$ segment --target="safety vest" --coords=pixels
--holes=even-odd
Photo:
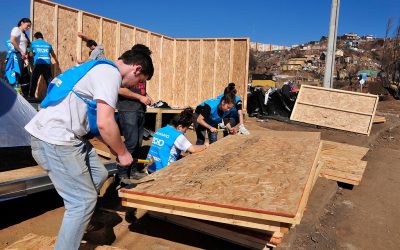
[[[236,117],[238,117],[239,116],[238,111],[236,107],[236,104],[240,101],[242,100],[237,96],[235,94],[235,105],[228,111],[229,113],[229,115]],[[218,97],[216,98],[221,100],[224,95],[225,94],[220,94],[222,95],[216,96]]]
[[[173,154],[171,151],[175,141],[179,135],[183,135],[183,133],[177,130],[173,127],[170,124],[165,127],[161,128],[154,134],[151,146],[148,154],[147,159],[153,158],[154,160],[153,164],[148,167],[149,172],[154,172],[159,170],[169,165],[169,164],[178,160],[179,154],[177,153]]]
[[[9,83],[13,86],[17,81],[17,74],[21,76],[21,70],[19,66],[17,54],[17,52],[12,44],[11,44],[10,40],[5,40],[5,44],[8,50],[7,53],[6,58],[7,62],[5,68],[5,74]]]
[[[204,117],[205,122],[212,126],[215,126],[222,122],[222,119],[226,117],[229,113],[229,110],[223,113],[221,117],[218,113],[218,107],[221,101],[221,99],[215,98],[212,99],[209,99],[199,104],[199,106],[203,106],[206,104],[208,104],[211,108],[210,116],[208,117]]]
[[[52,46],[47,42],[43,40],[36,40],[31,43],[31,47],[34,53],[34,64],[51,64],[50,54],[52,49]]]
[[[118,70],[117,66],[113,62],[106,60],[92,60],[87,62],[69,69],[63,73],[54,78],[51,82],[48,87],[47,94],[41,104],[40,103],[41,108],[45,108],[49,106],[55,105],[62,101],[71,91],[87,104],[87,114],[90,131],[92,135],[96,136],[100,135],[97,124],[97,104],[95,100],[90,100],[83,97],[73,90],[73,88],[80,79],[87,74],[87,72],[97,65],[102,64],[106,64],[110,65],[114,67]]]

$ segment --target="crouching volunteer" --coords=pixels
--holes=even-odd
[[[231,93],[227,93],[227,94],[220,98],[215,98],[207,100],[203,102],[196,107],[194,118],[194,124],[196,132],[197,138],[196,144],[199,145],[204,144],[205,140],[206,133],[208,133],[209,141],[210,144],[217,141],[218,124],[219,124],[224,120],[222,119],[229,115],[229,110],[234,106],[235,102],[235,95]],[[235,129],[228,126],[227,128],[230,133],[235,133]]]
[[[173,118],[170,125],[167,126],[160,129],[153,135],[153,139],[147,158],[148,159],[152,158],[155,161],[148,168],[149,173],[152,173],[161,169],[178,160],[182,152],[187,152],[194,153],[199,152],[204,150],[208,147],[208,143],[201,145],[192,145],[185,136],[187,130],[193,122],[193,111],[191,108],[187,108],[178,115]]]
[[[230,109],[229,114],[225,119],[224,117],[224,123],[221,124],[220,127],[225,127],[226,125],[230,127],[231,128],[235,128],[235,132],[237,130],[239,134],[247,135],[251,134],[249,132],[244,125],[244,116],[242,108],[242,104],[243,104],[242,100],[237,95],[237,90],[235,87],[235,83],[229,83],[227,87],[224,89],[224,93],[218,96],[217,98],[220,99],[225,95],[230,93],[234,95],[235,95],[235,105]],[[224,136],[227,136],[229,134],[229,130],[224,130]]]
[[[89,132],[103,140],[117,157],[120,165],[129,166],[133,160],[121,139],[120,132],[114,118],[114,111],[118,98],[119,87],[131,87],[152,77],[154,70],[151,58],[147,55],[136,51],[127,50],[114,62],[103,60],[93,60],[70,69],[58,76],[50,83],[47,95],[41,104],[42,108],[34,118],[24,128],[32,135],[31,144],[33,157],[41,167],[45,169],[58,193],[64,199],[65,211],[61,227],[54,248],[69,250],[78,249],[85,230],[94,211],[97,199],[97,194],[109,174],[98,157],[93,146],[85,138]]]

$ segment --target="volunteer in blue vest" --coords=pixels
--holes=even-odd
[[[196,145],[201,145],[205,143],[205,138],[207,132],[208,135],[210,145],[217,140],[218,125],[224,120],[222,119],[229,115],[229,110],[234,106],[235,102],[235,95],[231,93],[228,93],[221,98],[217,98],[209,99],[199,104],[196,108],[194,118],[194,124],[196,132],[197,138]],[[228,126],[229,133],[235,133],[235,129]]]
[[[246,135],[250,134],[249,132],[244,125],[244,117],[242,107],[243,102],[242,101],[237,95],[237,90],[235,86],[235,83],[229,83],[227,87],[224,90],[224,94],[219,95],[217,98],[222,98],[225,94],[230,93],[234,94],[235,96],[235,104],[229,112],[230,112],[228,116],[224,119],[224,123],[219,127],[225,127],[228,123],[230,128],[235,128],[238,132],[240,134]],[[225,129],[224,134],[226,137],[229,133]]]
[[[64,199],[65,211],[61,227],[55,245],[55,249],[78,249],[85,230],[94,211],[97,199],[97,194],[109,174],[97,155],[94,148],[86,138],[89,133],[96,136],[109,146],[112,153],[116,155],[120,165],[127,166],[132,164],[133,159],[123,142],[114,115],[120,87],[131,87],[138,83],[151,78],[154,72],[152,60],[148,55],[136,51],[128,50],[121,55],[116,61],[98,60],[93,60],[72,68],[57,76],[49,85],[47,95],[41,104],[41,109],[37,114],[24,128],[32,135],[31,145],[33,156],[39,165],[46,171],[58,193]]]
[[[41,32],[37,32],[33,35],[36,40],[31,43],[32,53],[33,51],[34,65],[31,80],[29,95],[29,97],[34,98],[37,86],[38,78],[42,75],[47,85],[50,81],[52,77],[51,66],[51,55],[57,64],[59,64],[57,58],[53,50],[51,45],[43,39],[43,35]]]

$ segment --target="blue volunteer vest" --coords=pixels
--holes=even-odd
[[[90,100],[82,97],[77,93],[73,89],[77,82],[91,69],[97,65],[102,64],[107,64],[112,66],[118,69],[116,65],[112,62],[107,60],[92,60],[87,62],[69,69],[63,73],[54,78],[48,87],[47,94],[45,98],[40,105],[42,109],[57,104],[60,102],[71,92],[75,94],[87,104],[87,113],[90,132],[92,135],[96,136],[100,135],[97,124],[97,104],[95,100]]]
[[[147,159],[153,157],[154,163],[148,167],[149,172],[154,172],[159,170],[167,166],[171,163],[177,161],[179,154],[172,154],[171,150],[172,150],[173,145],[178,136],[182,135],[183,133],[177,130],[173,127],[170,124],[165,127],[161,128],[154,134],[151,146],[148,154]]]
[[[233,117],[237,117],[239,116],[238,111],[236,107],[236,104],[240,101],[242,100],[237,96],[235,96],[235,105],[228,111],[230,115],[235,116]],[[216,98],[221,100],[224,95],[225,94],[220,94],[222,95],[216,96],[218,97]]]
[[[21,73],[21,69],[20,69],[18,61],[17,52],[11,43],[10,40],[5,40],[5,44],[8,50],[7,53],[6,58],[7,62],[5,68],[5,74],[9,83],[13,86],[17,81],[16,74],[20,75]]]
[[[228,115],[230,111],[227,111],[222,114],[222,116],[219,116],[218,112],[218,108],[219,104],[221,101],[221,99],[215,98],[211,99],[209,99],[199,104],[199,106],[203,106],[206,104],[208,104],[211,108],[210,116],[205,118],[204,120],[210,125],[213,126],[215,126],[222,122],[222,119],[226,117]]]
[[[34,64],[51,64],[50,54],[52,49],[52,46],[47,42],[43,40],[36,40],[31,43],[31,47],[34,53]]]

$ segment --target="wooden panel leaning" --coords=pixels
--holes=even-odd
[[[294,132],[262,132],[254,131],[250,136],[228,136],[211,145],[207,151],[188,156],[147,177],[143,181],[149,180],[133,189],[122,189],[119,194],[122,199],[124,205],[159,212],[229,224],[278,233],[285,233],[292,227],[299,224],[316,177],[319,173],[317,168],[321,149],[320,138],[320,133]]]
[[[348,91],[324,88],[306,85],[302,85],[293,111],[290,119],[296,121],[347,131],[369,135],[372,127],[374,117],[378,102],[378,96],[376,95],[366,94]]]

